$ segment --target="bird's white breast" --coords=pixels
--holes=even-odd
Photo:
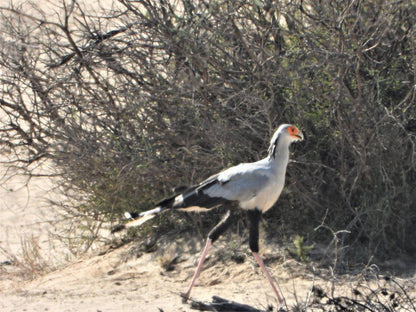
[[[243,209],[254,209],[256,208],[260,210],[264,213],[272,207],[278,199],[284,187],[285,175],[284,171],[279,173],[274,173],[270,179],[270,183],[265,187],[254,197],[247,201],[240,202],[240,207]]]

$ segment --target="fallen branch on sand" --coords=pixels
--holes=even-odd
[[[212,302],[203,302],[191,299],[191,303],[190,304],[191,308],[196,310],[203,311],[210,311],[219,312],[224,311],[231,312],[229,311],[244,312],[272,312],[273,308],[270,306],[265,310],[260,310],[245,304],[243,304],[232,301],[227,300],[217,296],[212,296]]]

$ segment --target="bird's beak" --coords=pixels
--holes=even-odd
[[[302,132],[302,131],[299,130],[298,133],[294,134],[292,134],[292,137],[297,141],[302,141],[304,140],[304,136]]]

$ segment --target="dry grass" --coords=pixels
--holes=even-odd
[[[0,252],[7,260],[4,261],[1,266],[1,273],[13,279],[22,280],[32,280],[49,272],[55,269],[49,260],[45,258],[42,252],[38,238],[32,235],[21,239],[21,250],[20,254],[15,254],[3,248],[0,248]]]

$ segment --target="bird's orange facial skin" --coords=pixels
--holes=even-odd
[[[290,126],[286,128],[286,130],[292,138],[293,139],[297,141],[302,141],[303,139],[303,134],[299,129],[294,126]]]
[[[287,130],[292,138],[297,140],[301,140],[302,136],[300,133],[300,131],[294,126],[289,126],[287,129]]]

